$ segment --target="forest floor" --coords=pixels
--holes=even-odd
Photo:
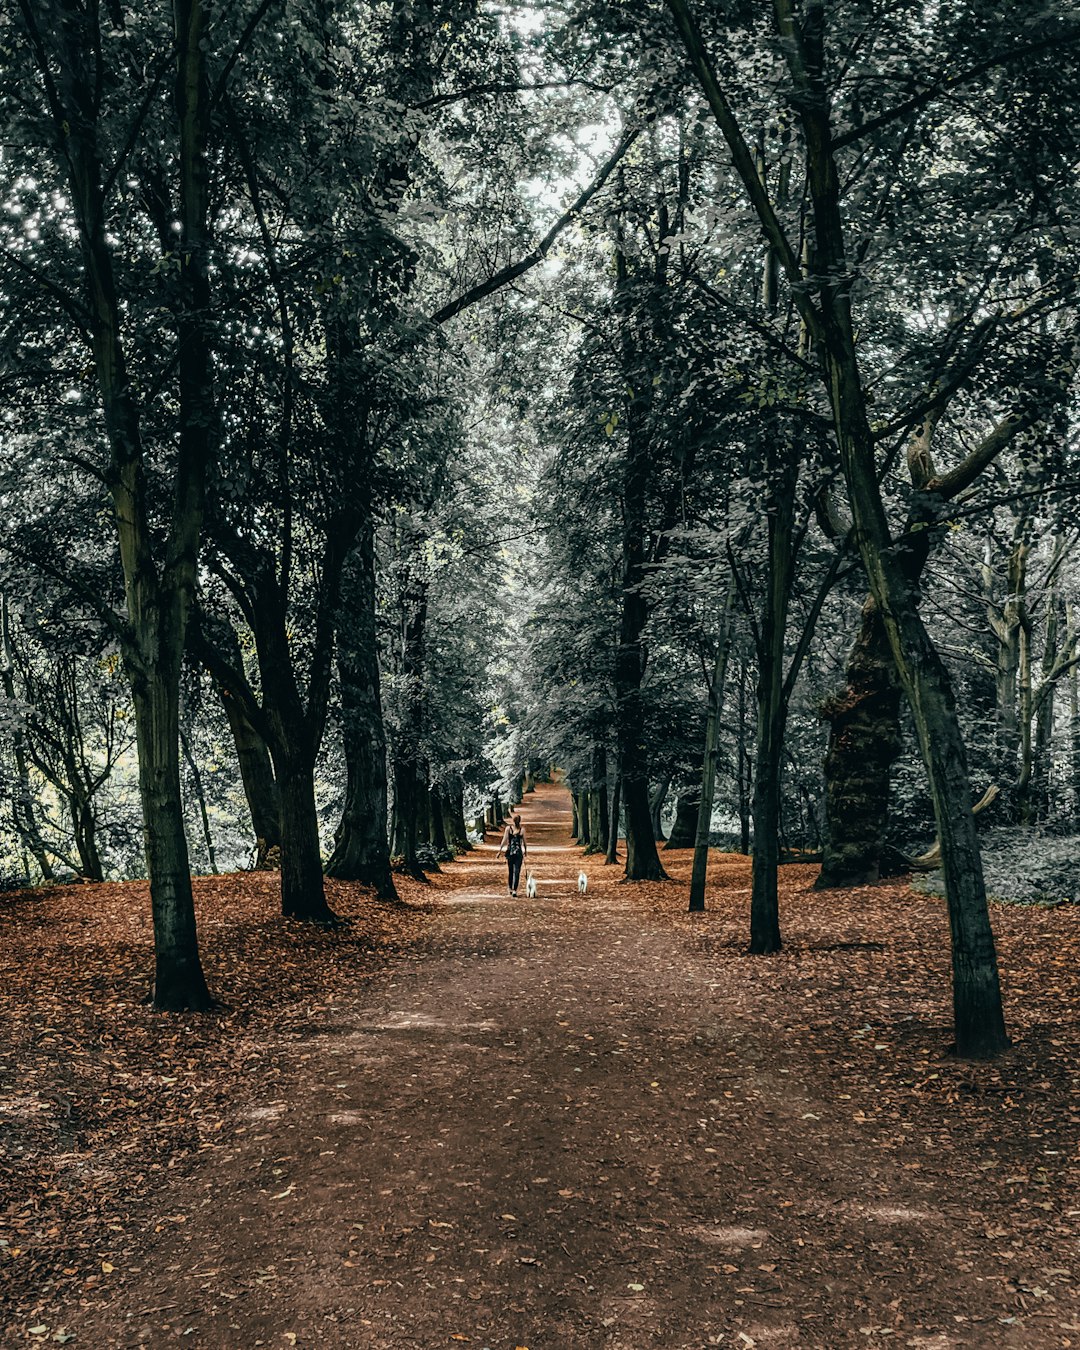
[[[353,922],[336,932],[311,931],[274,916],[276,877],[256,873],[198,881],[203,957],[225,1009],[205,1016],[156,1016],[141,1003],[150,956],[146,886],[132,883],[0,897],[0,1345],[255,1347],[396,1350],[460,1345],[492,1350],[703,1350],[707,1347],[1080,1347],[1079,911],[994,908],[1015,1048],[988,1066],[949,1058],[949,970],[944,906],[896,884],[818,895],[813,867],[782,869],[785,952],[770,958],[744,956],[749,864],[731,855],[714,859],[705,915],[685,914],[689,852],[662,854],[677,883],[618,885],[620,871],[571,847],[568,795],[542,786],[523,808],[539,895],[510,901],[492,840],[423,884],[402,882],[403,906],[378,905],[359,887],[330,883],[332,904]],[[575,893],[579,866],[589,874],[588,895]]]

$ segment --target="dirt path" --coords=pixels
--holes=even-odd
[[[988,1238],[996,1187],[978,1193],[980,1154],[952,1194],[903,1120],[874,1121],[872,1099],[853,1100],[845,1063],[807,1038],[789,1045],[776,1002],[765,1004],[766,965],[725,963],[615,880],[619,872],[571,848],[568,795],[548,786],[527,797],[524,815],[539,895],[511,901],[491,842],[437,876],[411,953],[279,1040],[271,1092],[257,1080],[219,1138],[149,1196],[135,1242],[113,1258],[107,1299],[99,1290],[53,1316],[86,1346],[305,1347],[389,1350],[462,1344],[490,1350],[588,1348],[899,1345],[931,1347],[1068,1345],[1077,1304],[1037,1267],[1051,1258],[1007,1245],[1019,1226]],[[1074,1224],[1058,1262],[1057,1282],[1080,1257]],[[1029,1298],[1014,1282],[1030,1257]],[[579,866],[589,873],[588,896],[575,893]]]

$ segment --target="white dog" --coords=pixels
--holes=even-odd
[[[537,889],[537,883],[534,875],[531,871],[527,873],[526,889],[526,893],[529,898],[535,898]]]
[[[578,893],[582,895],[586,894],[588,881],[587,874],[583,871],[579,871],[577,887],[578,889]]]

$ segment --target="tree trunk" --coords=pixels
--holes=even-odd
[[[591,763],[592,785],[590,798],[592,813],[590,824],[590,851],[607,853],[609,830],[609,811],[607,779],[608,775],[607,754],[605,746],[599,742],[594,744]]]
[[[1007,1046],[994,942],[989,918],[966,754],[949,675],[919,615],[916,593],[906,577],[889,531],[877,475],[874,440],[867,417],[850,308],[850,292],[839,201],[839,181],[831,149],[827,107],[822,85],[812,83],[802,115],[807,136],[808,178],[815,211],[815,273],[829,280],[816,288],[820,308],[823,368],[830,397],[839,452],[860,551],[876,603],[881,612],[902,687],[909,702],[931,784],[952,936],[953,998],[957,1051],[964,1056],[990,1057]]]
[[[891,768],[901,750],[899,717],[901,692],[889,643],[876,602],[871,595],[863,606],[861,628],[848,660],[845,689],[822,706],[821,715],[830,725],[829,745],[825,761],[826,809],[826,833],[821,872],[815,884],[816,889],[865,885],[880,877],[888,816]]]
[[[669,836],[665,845],[665,850],[690,848],[694,846],[700,799],[700,784],[697,789],[677,793],[675,816]]]
[[[427,783],[427,765],[418,765],[416,793],[417,805],[416,817],[417,823],[417,839],[418,845],[430,845],[432,841],[432,807],[430,793]]]
[[[788,612],[794,559],[793,539],[798,463],[794,453],[776,452],[775,443],[769,449],[770,486],[767,502],[767,580],[757,645],[758,665],[756,734],[753,799],[754,835],[751,880],[750,931],[749,951],[753,954],[767,954],[781,950],[778,895],[783,750],[787,711],[784,664]]]
[[[634,290],[622,250],[617,253],[616,296],[625,303],[621,321],[622,370],[630,390],[626,410],[626,446],[623,469],[622,588],[619,638],[614,665],[618,767],[626,824],[626,880],[667,879],[657,851],[649,798],[646,726],[642,686],[646,660],[643,637],[648,615],[644,586],[647,558],[647,501],[653,454],[651,431],[653,385],[646,373],[637,317],[632,308]]]
[[[44,882],[51,883],[55,877],[38,825],[22,729],[16,724],[12,736],[17,779],[17,786],[13,802],[13,824],[24,846],[35,859]],[[0,597],[0,687],[13,708],[17,703],[11,647],[10,623],[7,595],[3,593]]]
[[[190,773],[198,807],[204,843],[207,853],[208,868],[211,874],[219,874],[202,777],[187,737],[181,728],[180,733],[181,749]]]
[[[72,820],[74,838],[80,861],[80,874],[83,879],[94,882],[104,881],[104,869],[96,837],[97,821],[92,802],[73,794],[69,800],[69,808]]]
[[[282,817],[281,880],[282,913],[286,916],[317,923],[334,923],[336,919],[325,898],[318,820],[315,798],[313,757],[296,744],[281,750],[274,760],[280,794]]]
[[[618,860],[618,843],[620,835],[621,800],[621,779],[616,775],[611,795],[610,806],[610,818],[608,830],[608,843],[605,858],[605,864],[616,864]]]
[[[672,778],[671,774],[667,774],[651,793],[649,801],[654,841],[662,844],[665,840],[662,824],[662,816]]]
[[[577,794],[577,814],[579,823],[578,836],[578,843],[588,851],[592,841],[590,830],[591,825],[589,803],[590,795],[587,789]]]
[[[271,851],[280,851],[281,833],[279,795],[266,742],[247,716],[242,701],[219,686],[222,700],[232,735],[244,791],[256,841],[255,868],[266,869]]]
[[[132,680],[139,767],[139,784],[144,824],[144,840],[150,884],[155,952],[154,1007],[164,1011],[204,1010],[212,1005],[199,958],[188,855],[181,802],[179,750],[179,651],[174,662],[145,672]]]
[[[746,730],[746,666],[740,660],[738,691],[738,713],[736,739],[738,810],[740,825],[740,852],[745,856],[750,854],[751,799],[750,794],[750,769]]]
[[[704,912],[709,842],[714,797],[716,761],[723,696],[731,633],[731,614],[734,598],[734,576],[729,579],[721,629],[718,637],[712,677],[709,688],[702,776],[695,830],[693,864],[688,908],[690,912]]]
[[[1076,664],[1069,671],[1068,682],[1069,716],[1067,765],[1065,776],[1066,784],[1072,795],[1072,817],[1074,830],[1080,826],[1080,677]],[[1077,619],[1073,602],[1067,599],[1066,604],[1067,631],[1071,635],[1077,632]]]
[[[468,834],[464,811],[464,789],[461,779],[455,776],[446,789],[447,817],[447,833],[455,848],[460,852],[470,851],[472,847]]]
[[[394,758],[393,767],[394,795],[394,825],[393,852],[402,858],[405,870],[416,879],[424,880],[424,873],[418,858],[419,785],[416,764],[408,755]]]
[[[804,286],[803,274],[772,208],[730,107],[719,85],[686,0],[668,0],[694,68],[766,234],[781,254],[790,279],[801,287],[793,296],[820,356],[857,542],[873,595],[880,610],[903,690],[909,702],[931,782],[953,942],[953,999],[957,1050],[963,1055],[990,1056],[1007,1046],[992,931],[990,926],[965,751],[949,676],[920,618],[916,597],[891,538],[879,484],[874,438],[869,425],[850,302],[855,273],[846,256],[841,194],[825,79],[824,6],[811,6],[797,22],[789,0],[777,0],[774,12],[795,95],[793,102],[805,136],[808,190],[813,207],[813,255],[810,260],[811,286]],[[932,519],[935,502],[928,497],[921,505]]]
[[[430,839],[438,857],[444,859],[450,855],[449,841],[446,833],[445,810],[445,804],[442,791],[439,787],[432,787],[429,792],[430,820]]]

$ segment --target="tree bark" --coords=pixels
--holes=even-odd
[[[693,863],[688,907],[690,912],[704,912],[710,829],[714,799],[716,762],[723,697],[731,635],[731,615],[734,596],[734,578],[730,577],[728,585],[723,616],[709,689],[701,785],[695,829]]]
[[[649,802],[654,840],[658,843],[666,842],[662,824],[662,816],[671,782],[671,776],[669,772],[655,787],[650,794]]]
[[[697,788],[677,793],[675,816],[664,850],[690,848],[694,846],[700,801],[700,783]]]
[[[96,9],[60,3],[52,15],[53,60],[32,5],[25,0],[19,5],[41,74],[66,172],[83,259],[90,341],[110,453],[108,478],[125,586],[126,618],[119,630],[134,702],[141,800],[155,939],[154,1007],[164,1010],[206,1009],[211,1001],[199,959],[180,788],[178,731],[180,664],[195,587],[206,475],[216,423],[211,364],[208,201],[209,92],[205,66],[205,11],[201,0],[174,0],[175,101],[179,170],[178,223],[179,299],[176,307],[178,442],[164,545],[157,553],[148,498],[138,402],[127,370],[123,317],[107,229],[108,216],[99,139],[97,85],[89,65],[100,44]]]
[[[891,768],[901,750],[899,717],[901,694],[889,642],[876,602],[871,595],[864,604],[859,634],[848,658],[845,690],[825,703],[820,713],[830,726],[829,744],[825,762],[826,806],[826,833],[821,870],[815,889],[864,885],[876,881],[881,875],[889,805]]]
[[[751,876],[750,953],[765,954],[781,950],[778,893],[783,748],[787,714],[784,662],[788,612],[794,562],[793,537],[798,461],[794,455],[777,452],[772,441],[768,454],[771,481],[767,498],[767,565],[766,590],[757,643],[758,667],[756,733],[753,800],[754,837]]]
[[[188,767],[195,793],[203,834],[204,845],[207,852],[208,867],[211,874],[219,874],[202,776],[187,737],[181,727],[180,732],[181,750]]]
[[[179,739],[179,650],[174,667],[153,667],[131,681],[136,717],[140,796],[143,805],[145,849],[150,880],[155,952],[154,1006],[161,1011],[204,1010],[212,1004],[199,958],[188,854],[181,801]]]
[[[858,545],[914,721],[929,776],[937,823],[952,936],[954,1018],[958,1053],[973,1057],[991,1057],[1007,1046],[994,942],[990,924],[966,756],[950,677],[921,619],[915,591],[906,576],[889,531],[877,475],[874,439],[868,422],[850,307],[851,276],[845,253],[838,175],[831,148],[820,33],[810,32],[813,45],[802,89],[800,110],[807,141],[809,190],[814,204],[815,274],[828,279],[816,287],[820,314],[821,358]]]
[[[337,919],[325,899],[318,819],[315,797],[313,757],[301,744],[281,748],[275,759],[276,775],[280,792],[282,811],[281,884],[282,912],[285,916],[317,923],[334,923]]]
[[[618,860],[618,843],[620,835],[621,801],[621,779],[616,775],[611,795],[610,806],[610,818],[607,851],[605,857],[605,864],[616,864]]]
[[[269,751],[264,739],[248,717],[241,700],[231,694],[226,688],[219,686],[222,700],[232,735],[244,791],[256,841],[255,868],[268,869],[271,852],[279,856],[281,843],[280,802]]]

